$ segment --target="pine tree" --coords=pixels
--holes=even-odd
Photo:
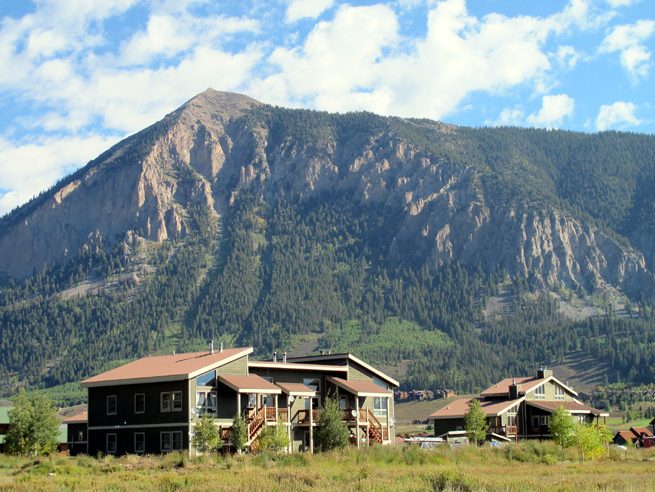
[[[348,443],[349,436],[347,427],[343,420],[343,412],[339,407],[338,401],[335,398],[329,397],[325,400],[319,419],[315,434],[316,443],[319,449],[323,451],[327,451],[344,448]]]
[[[473,442],[477,445],[486,439],[488,428],[486,421],[486,415],[481,407],[480,401],[474,398],[469,405],[469,408],[465,416],[465,428],[469,441]]]

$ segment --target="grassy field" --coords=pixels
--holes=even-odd
[[[653,468],[655,464],[655,450],[630,450],[624,453],[612,450],[608,456],[594,462],[580,463],[572,450],[562,459],[559,449],[551,443],[530,442],[497,449],[487,448],[470,448],[424,450],[414,447],[390,446],[320,455],[242,456],[188,458],[179,454],[171,454],[163,457],[75,458],[56,456],[34,460],[3,456],[0,460],[0,490],[113,490],[117,491],[148,490],[236,490],[269,491],[340,490],[495,490],[522,491],[653,490]]]

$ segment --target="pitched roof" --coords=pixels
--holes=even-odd
[[[470,397],[462,397],[453,401],[444,407],[431,414],[427,419],[438,419],[463,418],[469,410],[469,403],[474,399]],[[524,397],[512,400],[507,399],[497,400],[479,400],[482,409],[486,416],[498,416],[504,413],[512,407],[524,400]]]
[[[630,430],[631,431],[637,436],[642,437],[642,436],[647,437],[653,437],[653,432],[652,434],[651,430],[646,427],[631,427]]]
[[[638,438],[631,431],[627,430],[621,430],[616,433],[613,440],[616,441],[618,437],[620,437],[626,442],[634,443]]]
[[[392,392],[383,388],[382,388],[373,382],[365,380],[345,380],[341,378],[333,377],[328,377],[327,380],[335,384],[343,389],[356,395],[357,396],[389,396]]]
[[[268,361],[264,361],[248,360],[248,368],[267,369],[303,371],[315,371],[338,372],[343,373],[349,371],[346,365],[315,364],[286,362],[276,361],[278,362]]]
[[[284,394],[295,396],[307,396],[312,397],[316,395],[316,391],[309,387],[301,383],[296,383],[276,382],[275,385],[279,387]]]
[[[507,396],[509,392],[509,387],[514,382],[517,384],[521,384],[536,380],[536,377],[518,377],[514,378],[506,378],[493,385],[479,394],[483,397],[494,396]]]
[[[330,354],[314,355],[298,357],[287,358],[288,361],[293,361],[302,363],[326,360],[347,360],[352,361],[363,367],[382,379],[397,387],[401,385],[398,381],[367,363],[350,353],[339,353],[337,354]]]
[[[69,417],[64,420],[63,421],[64,424],[69,424],[86,423],[88,420],[88,411],[84,411]]]
[[[258,375],[249,375],[245,376],[237,375],[220,375],[218,380],[239,393],[250,393],[273,394],[281,394],[281,389],[277,386]]]
[[[574,396],[577,396],[577,392],[553,376],[548,376],[547,378],[527,377],[505,378],[482,392],[480,396],[484,397],[503,396],[509,396],[509,387],[514,383],[519,386],[518,391],[519,394],[526,394],[542,384],[551,381],[553,381]]]
[[[608,416],[608,414],[588,406],[576,401],[553,401],[531,400],[526,402],[527,404],[550,412],[553,412],[561,406],[570,413],[585,414],[591,414],[599,416]]]
[[[82,386],[100,386],[160,381],[167,381],[191,378],[252,353],[252,347],[226,349],[212,353],[205,351],[201,352],[145,357],[81,381]]]

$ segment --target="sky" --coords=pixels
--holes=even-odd
[[[268,104],[343,112],[359,110],[406,117],[424,117],[467,126],[511,126],[556,128],[587,132],[614,130],[655,133],[654,81],[655,17],[654,0],[395,0],[391,1],[273,0],[0,0],[0,216],[33,197],[117,142],[155,122],[206,88],[243,93]]]

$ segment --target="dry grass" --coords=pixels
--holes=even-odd
[[[188,458],[184,455],[108,458],[97,459],[86,457],[71,458],[58,456],[36,460],[3,456],[0,460],[0,490],[112,490],[116,491],[151,490],[245,490],[251,491],[360,490],[494,490],[523,491],[652,490],[653,467],[655,463],[655,450],[631,450],[626,453],[613,452],[604,459],[589,463],[579,463],[573,454],[567,454],[562,462],[559,449],[550,443],[526,443],[499,449],[447,448],[426,451],[413,447],[376,447],[359,451],[351,449],[338,453],[320,455],[244,456]]]

